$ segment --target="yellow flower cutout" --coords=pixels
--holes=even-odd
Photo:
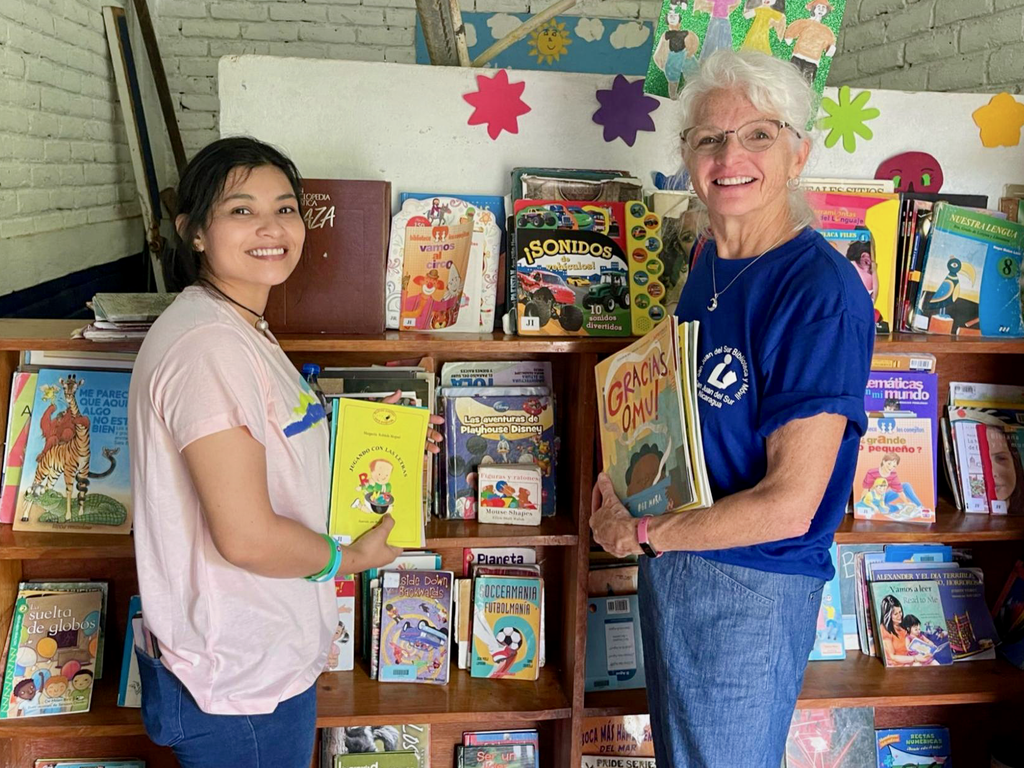
[[[573,43],[570,35],[566,30],[566,24],[553,20],[530,34],[528,56],[536,56],[538,65],[545,63],[550,64],[559,60],[561,56],[567,53],[567,46]]]
[[[1024,125],[1024,103],[1019,103],[1009,92],[1002,92],[993,97],[987,105],[976,110],[971,115],[980,129],[980,137],[984,147],[1015,146],[1020,144],[1021,130]]]

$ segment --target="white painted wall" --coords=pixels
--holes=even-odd
[[[653,115],[658,131],[640,134],[632,149],[619,140],[607,144],[591,116],[599,107],[594,91],[611,86],[611,76],[510,70],[510,81],[526,81],[523,99],[534,110],[519,119],[519,134],[502,133],[497,141],[491,141],[484,127],[466,124],[473,109],[461,96],[476,89],[475,72],[457,68],[431,68],[398,64],[310,60],[246,56],[223,58],[219,67],[222,134],[251,134],[284,148],[308,177],[390,179],[396,196],[400,190],[505,195],[512,167],[524,165],[626,169],[649,182],[651,171],[673,172],[679,163],[678,140],[681,119],[676,102],[663,101]],[[947,191],[987,194],[994,204],[1005,182],[1019,180],[1024,164],[1024,147],[984,149],[970,113],[989,102],[992,94],[950,94],[873,91],[869,101],[882,115],[869,123],[875,138],[866,142],[858,138],[858,150],[850,155],[839,146],[826,150],[819,135],[807,175],[871,178],[879,162],[899,152],[923,149],[935,155],[944,169]],[[829,88],[825,95],[836,98],[836,90]]]

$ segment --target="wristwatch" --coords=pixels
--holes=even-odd
[[[660,557],[663,553],[655,550],[650,541],[648,528],[653,516],[649,515],[645,515],[640,520],[637,527],[637,534],[638,542],[645,555],[652,558]]]

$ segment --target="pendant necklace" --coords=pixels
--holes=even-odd
[[[269,336],[269,324],[266,320],[263,314],[258,313],[237,301],[225,293],[210,281],[203,278],[199,279],[204,285],[212,290],[225,299],[256,317],[254,324],[256,330],[265,336]]]
[[[782,243],[786,236],[784,236],[755,258],[745,267],[725,286],[721,292],[717,291],[717,287],[715,271],[715,254],[711,254],[711,264],[713,287],[713,294],[707,306],[707,311],[712,312],[718,308],[718,297],[726,292],[739,278],[745,271],[751,267],[765,255]]]

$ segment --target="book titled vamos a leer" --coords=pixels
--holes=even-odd
[[[635,343],[606,359],[596,367],[600,432],[604,471],[609,475],[617,494],[634,517],[706,507],[711,501],[701,441],[695,388],[697,323],[679,323],[674,317],[657,326]]]

